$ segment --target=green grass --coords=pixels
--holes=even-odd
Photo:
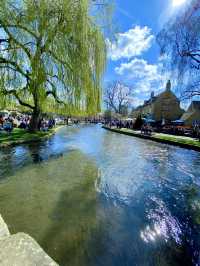
[[[19,143],[35,141],[39,140],[43,138],[51,135],[54,131],[54,129],[50,130],[47,132],[43,132],[39,131],[34,133],[31,133],[26,130],[15,128],[11,133],[1,132],[0,133],[0,146],[5,146],[14,144]]]
[[[152,137],[163,140],[167,140],[178,143],[184,144],[191,145],[195,146],[200,147],[200,141],[194,139],[193,141],[191,138],[186,139],[188,138],[184,138],[178,137],[178,138],[175,136],[171,136],[165,135],[167,136],[161,135],[156,135]]]
[[[156,133],[151,136],[152,141],[153,139],[157,140],[156,139],[163,141],[162,140],[170,141],[175,144],[180,144],[189,145],[193,146],[198,147],[200,148],[200,141],[196,140],[198,139],[193,139],[190,137],[186,137],[176,136],[164,134],[158,133]],[[130,133],[134,136],[140,135],[140,132],[138,131],[133,131],[129,129],[116,129],[116,131],[120,131],[126,133],[126,132]]]

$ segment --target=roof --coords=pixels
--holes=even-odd
[[[192,101],[191,105],[190,105],[189,109],[192,108],[192,110],[200,110],[200,101]]]
[[[189,107],[187,111],[185,112],[181,118],[181,119],[185,121],[190,119],[191,120],[194,118],[192,117],[199,116],[200,118],[200,101],[192,101],[192,102]]]
[[[199,112],[200,112],[200,101],[192,101],[192,102],[189,107],[187,111],[183,114],[182,119],[185,120],[189,119],[194,113]]]
[[[176,96],[170,89],[170,91],[166,91],[166,90],[162,92],[156,96],[151,97],[149,100],[144,101],[144,104],[137,107],[135,110],[136,111],[155,102],[160,96],[164,95],[164,93],[169,92],[167,93],[171,92],[171,93],[177,100],[178,102],[179,100]]]

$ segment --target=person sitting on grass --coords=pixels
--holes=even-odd
[[[2,115],[0,115],[0,130],[3,130],[3,126],[4,120]]]
[[[55,127],[55,120],[53,119],[49,119],[48,124],[48,128],[50,129],[54,127]]]
[[[6,132],[11,133],[13,129],[13,123],[12,122],[9,118],[6,120],[5,121],[3,124],[3,128]]]
[[[141,128],[141,134],[142,134],[146,135],[151,136],[152,132],[152,129],[150,125],[144,124]]]
[[[149,125],[147,131],[147,133],[150,137],[152,134],[152,130],[153,132],[151,125]]]
[[[24,129],[28,128],[27,127],[25,120],[24,120],[20,121],[20,123],[19,128]]]
[[[45,121],[45,119],[42,119],[41,124],[40,130],[42,131],[46,131],[44,132],[48,131],[49,127],[48,129],[48,123],[49,122]]]

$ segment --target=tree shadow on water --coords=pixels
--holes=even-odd
[[[88,265],[88,246],[93,234],[97,229],[99,225],[96,212],[98,203],[97,196],[94,184],[95,180],[97,177],[98,172],[96,168],[86,165],[88,166],[83,169],[81,181],[77,183],[71,188],[62,191],[59,199],[54,209],[51,213],[49,217],[51,221],[51,226],[46,230],[45,237],[41,240],[41,244],[47,253],[57,261],[61,265],[80,266]],[[76,177],[74,177],[75,181]]]

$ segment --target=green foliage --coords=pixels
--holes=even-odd
[[[116,25],[116,23],[113,23],[113,17],[112,15],[115,8],[115,0],[92,0],[93,4],[92,6],[91,4],[91,14],[94,21],[101,27],[103,31],[106,36],[109,36],[109,38],[114,38],[114,34],[117,30]]]
[[[101,78],[104,70],[106,58],[106,50],[104,38],[99,28],[94,22],[89,14],[90,7],[89,0],[59,0],[55,1],[43,0],[1,0],[0,5],[0,26],[3,33],[3,37],[0,41],[0,62],[1,80],[0,93],[5,97],[1,97],[1,104],[10,102],[10,95],[21,105],[32,110],[49,111],[57,111],[61,113],[80,114],[84,113],[91,114],[98,112],[100,110],[101,90]]]
[[[134,124],[134,129],[141,129],[142,125],[143,125],[143,121],[141,116],[138,116]]]

